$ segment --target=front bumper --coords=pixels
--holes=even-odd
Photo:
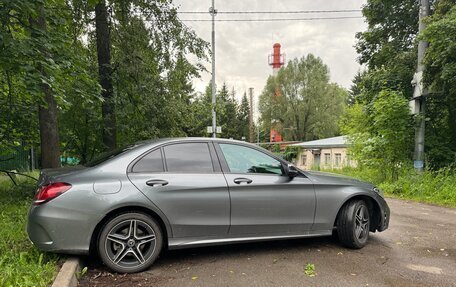
[[[380,212],[378,220],[378,224],[376,229],[380,232],[385,230],[387,229],[389,225],[390,215],[390,209],[384,198],[377,194],[376,199],[376,200],[379,206]]]

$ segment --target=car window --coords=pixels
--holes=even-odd
[[[247,147],[238,145],[228,144],[219,144],[222,151],[227,162],[230,172],[235,173],[258,173],[275,174],[282,175],[282,166],[280,162],[264,153],[254,149]]]
[[[135,172],[163,172],[164,170],[163,162],[160,148],[156,150],[149,153],[138,161],[133,167],[132,171]]]
[[[206,143],[183,143],[170,145],[164,147],[165,158],[168,172],[176,172],[199,173],[210,173],[214,172],[214,170],[208,144]]]

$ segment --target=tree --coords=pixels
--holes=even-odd
[[[238,133],[239,139],[242,139],[242,137],[248,138],[249,132],[249,118],[250,112],[251,106],[250,108],[248,97],[247,99],[247,94],[244,92],[241,102],[238,108],[237,119],[237,123]]]
[[[115,106],[112,79],[111,54],[111,48],[110,29],[108,19],[108,14],[105,0],[99,0],[95,7],[95,20],[97,52],[98,60],[99,79],[102,90],[101,94],[103,99],[102,107],[101,111],[102,111],[103,124],[102,137],[105,150],[112,150],[116,148],[116,129]]]
[[[203,67],[198,64],[194,65],[187,59],[190,55],[199,60],[207,59],[207,44],[177,18],[176,10],[170,1],[114,0],[28,1],[3,1],[0,5],[0,107],[0,145],[2,153],[9,153],[18,145],[30,146],[39,142],[39,111],[52,114],[52,128],[42,125],[43,159],[58,159],[60,149],[65,154],[79,157],[83,162],[104,149],[102,133],[112,127],[111,149],[115,140],[122,145],[145,139],[170,136],[184,136],[191,133],[194,126],[198,126],[200,120],[192,115],[194,96],[191,79],[198,76]],[[122,121],[111,122],[106,130],[105,111],[109,104],[108,112]],[[60,146],[45,143],[54,136],[61,137]],[[101,85],[97,82],[97,67],[104,76]],[[100,18],[103,28],[97,29],[97,22]],[[51,93],[56,102],[47,102]],[[98,35],[102,43],[97,43],[97,35],[102,30],[102,36]],[[111,101],[107,101],[106,92],[111,95]],[[50,131],[54,133],[52,137],[44,135]],[[97,44],[101,53],[98,58]],[[52,151],[53,157],[45,155]],[[43,10],[38,9],[41,4]]]
[[[431,92],[431,96],[427,98],[427,116],[429,120],[426,124],[426,147],[431,165],[437,168],[444,166],[453,164],[456,160],[456,59],[455,55],[456,51],[456,46],[454,42],[449,40],[449,35],[456,35],[456,6],[454,6],[454,1],[439,1],[435,11],[434,15],[427,20],[428,26],[420,37],[429,42],[429,49],[426,51],[425,60],[426,69],[425,74],[425,82]]]
[[[269,77],[260,97],[260,107],[261,119],[265,130],[270,129],[271,121],[279,121],[280,132],[287,140],[310,140],[327,137],[335,136],[339,132],[337,123],[344,110],[346,104],[347,92],[335,84],[329,82],[329,71],[327,66],[323,64],[321,59],[310,54],[305,57],[298,59],[294,59],[281,69],[277,75]]]
[[[59,157],[60,153],[58,128],[57,121],[58,105],[62,103],[62,98],[66,91],[64,80],[67,76],[69,61],[73,56],[73,50],[69,44],[65,29],[68,12],[60,8],[65,5],[60,1],[51,2],[9,1],[2,4],[0,11],[1,30],[0,45],[2,51],[1,55],[0,67],[5,77],[6,86],[1,85],[0,89],[7,92],[5,102],[19,111],[17,116],[12,114],[13,109],[8,112],[8,116],[0,126],[12,131],[6,133],[7,140],[13,143],[32,144],[38,141],[35,127],[39,127],[39,131],[41,147],[41,161],[43,167],[60,167]],[[7,142],[6,147],[12,147]],[[2,100],[4,93],[0,93]]]
[[[42,83],[42,88],[44,103],[40,104],[38,112],[39,116],[40,137],[41,151],[41,164],[43,168],[56,168],[60,166],[60,151],[57,118],[57,104],[50,85],[47,81]],[[38,4],[37,9],[38,13],[36,18],[30,18],[30,23],[32,32],[31,36],[40,42],[40,37],[46,37],[47,33],[47,28],[45,14],[45,10],[43,4]],[[42,62],[38,62],[36,68],[43,78],[48,78],[48,76]],[[39,47],[39,51],[44,59],[49,59],[49,54],[43,42]]]
[[[357,51],[360,55],[359,62],[367,65],[368,69],[355,78],[352,90],[354,100],[366,107],[372,104],[377,94],[384,90],[391,90],[400,92],[406,99],[411,99],[413,92],[411,81],[416,68],[417,48],[418,16],[419,2],[410,0],[393,1],[389,0],[369,0],[363,8],[363,13],[368,23],[368,31],[361,32],[356,35],[358,41],[356,45]],[[451,15],[450,10],[455,5],[455,0],[444,0],[440,1],[431,1],[431,11],[435,12],[427,20],[428,27],[421,37],[425,39],[430,43],[425,60],[426,67],[425,76],[426,85],[429,86],[432,95],[426,98],[426,131],[425,140],[426,160],[430,168],[439,168],[453,163],[456,157],[456,139],[456,127],[455,120],[456,110],[454,98],[450,87],[455,86],[448,81],[452,77],[447,73],[455,61],[452,57],[450,37],[456,32],[452,28]]]
[[[351,144],[349,149],[351,153],[361,167],[366,166],[374,168],[382,173],[384,177],[391,177],[392,180],[397,179],[399,169],[408,164],[411,160],[413,133],[413,119],[409,112],[408,102],[400,92],[389,90],[383,90],[376,96],[371,105],[365,105],[357,103],[347,109],[347,111],[340,123],[342,132],[348,136]]]

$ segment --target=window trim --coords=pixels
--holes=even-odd
[[[223,174],[234,174],[253,175],[276,176],[286,176],[285,171],[285,167],[283,165],[288,164],[278,157],[274,155],[270,154],[255,146],[234,142],[225,142],[222,141],[218,142],[214,142],[215,149],[219,158],[222,169]],[[282,175],[267,173],[245,173],[231,172],[220,145],[221,144],[226,144],[242,146],[243,147],[252,149],[262,153],[278,161],[281,165]]]

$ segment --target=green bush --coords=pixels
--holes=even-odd
[[[388,196],[442,205],[456,207],[456,170],[447,168],[436,171],[426,171],[422,173],[418,173],[411,169],[405,169],[403,168],[399,171],[397,180],[385,179],[380,171],[370,168],[342,168],[344,169],[326,170],[328,171],[353,177],[362,180],[370,182],[376,185],[385,192]]]
[[[33,246],[28,239],[26,232],[26,226],[27,212],[30,205],[35,187],[35,181],[18,178],[19,186],[14,186],[9,178],[0,176],[0,229],[2,232],[2,239],[0,242],[0,286],[4,287],[15,286],[49,286],[57,270],[57,263],[58,257],[55,255],[43,253]]]

